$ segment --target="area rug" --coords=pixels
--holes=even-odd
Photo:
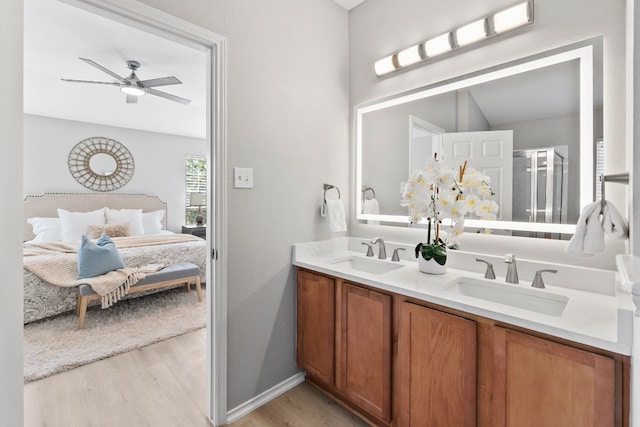
[[[206,327],[206,300],[199,302],[195,290],[188,293],[182,287],[158,293],[122,301],[107,309],[102,310],[98,305],[88,309],[83,331],[77,329],[77,318],[73,312],[24,325],[24,383],[29,382],[112,356]]]

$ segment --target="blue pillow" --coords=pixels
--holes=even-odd
[[[99,238],[94,242],[83,235],[81,239],[81,243],[78,252],[78,279],[88,278],[102,275],[114,270],[125,268],[125,265],[117,248],[114,242],[103,232]]]

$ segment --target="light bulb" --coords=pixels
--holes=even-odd
[[[425,52],[428,57],[432,57],[446,52],[452,49],[450,42],[450,33],[446,33],[439,36],[433,38],[425,42]]]
[[[529,6],[529,2],[524,2],[495,14],[493,18],[494,30],[497,33],[501,33],[509,30],[530,23]]]
[[[485,18],[478,20],[459,28],[456,31],[456,40],[459,46],[464,46],[473,43],[486,37],[487,35],[485,23]]]
[[[120,90],[124,93],[128,95],[138,96],[142,96],[146,94],[146,91],[142,88],[137,86],[129,85],[122,85],[121,87],[120,85]]]

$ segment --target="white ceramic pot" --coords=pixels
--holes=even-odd
[[[438,264],[433,258],[427,261],[420,255],[418,258],[418,263],[419,271],[429,274],[445,274],[447,270],[446,261],[444,265]]]

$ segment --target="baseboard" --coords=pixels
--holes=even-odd
[[[240,418],[279,396],[305,381],[305,372],[300,372],[244,403],[228,411],[227,416],[227,423],[232,423]]]

